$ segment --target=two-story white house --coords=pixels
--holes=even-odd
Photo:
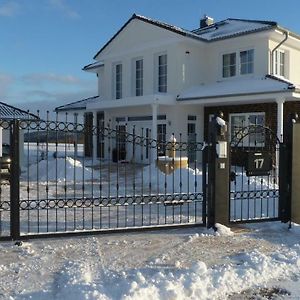
[[[269,126],[281,139],[283,134],[284,123],[289,112],[300,111],[300,91],[297,85],[300,81],[300,36],[280,26],[275,22],[237,19],[228,19],[214,23],[212,18],[204,17],[200,22],[200,27],[194,30],[187,30],[138,15],[134,14],[106,44],[94,56],[94,62],[84,67],[84,71],[94,73],[98,79],[98,96],[78,101],[56,108],[56,112],[70,111],[84,113],[86,125],[108,126],[129,132],[134,131],[136,135],[141,135],[162,141],[167,140],[172,133],[184,141],[191,140],[203,141],[207,135],[207,126],[210,116],[219,111],[223,111],[225,120],[229,122],[229,128],[231,136],[239,127],[254,123]],[[105,140],[100,137],[87,136],[86,141],[86,153],[96,157],[111,158]],[[143,162],[148,163],[152,158],[144,154]],[[129,150],[123,159],[129,159]]]

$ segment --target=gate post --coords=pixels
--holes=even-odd
[[[20,135],[19,124],[19,120],[15,120],[12,122],[11,135],[11,161],[10,184],[10,208],[11,230],[11,236],[14,241],[20,239],[20,194],[19,190],[20,178],[20,158],[19,139]]]
[[[208,218],[207,227],[209,228],[213,227],[216,231],[215,223],[220,223],[226,225],[229,223],[229,200],[230,202],[229,179],[230,168],[229,161],[229,146],[228,141],[227,126],[225,122],[222,118],[224,114],[220,113],[219,116],[215,115],[209,125],[209,138],[208,161],[208,188],[207,192],[208,208]]]
[[[294,148],[297,147],[297,139],[295,138],[296,130],[295,123],[298,118],[297,114],[290,114],[288,121],[285,127],[284,134],[284,141],[280,144],[279,173],[279,219],[285,223],[291,221],[292,189],[292,182],[296,175],[292,174],[295,169],[294,164],[295,162],[297,165],[297,157],[293,157],[297,154],[297,149]],[[298,152],[300,149],[298,147]],[[296,187],[294,183],[294,188]]]
[[[300,150],[300,123],[296,123],[294,124],[293,125],[293,132],[292,139],[293,137],[292,150],[292,165],[291,192],[291,221],[300,224],[300,184],[299,186],[300,178],[300,158],[299,154]]]

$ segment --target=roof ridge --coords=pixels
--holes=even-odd
[[[262,20],[253,19],[249,19],[233,18],[227,18],[227,20],[233,20],[245,22],[252,22],[261,24],[265,24],[275,26],[279,25],[278,24],[276,21]]]

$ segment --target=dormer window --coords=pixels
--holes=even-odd
[[[222,58],[222,62],[223,66],[222,73],[223,78],[233,77],[238,75],[242,75],[251,74],[254,72],[254,49],[249,49],[251,50],[248,50],[236,52],[225,54],[223,54]]]

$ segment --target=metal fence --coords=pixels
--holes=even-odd
[[[269,128],[258,125],[243,127],[237,131],[236,135],[232,138],[231,145],[231,172],[230,195],[230,221],[235,223],[240,222],[252,222],[278,220],[279,214],[279,168],[280,142],[275,134]],[[252,174],[249,165],[250,158],[262,167],[260,173]],[[257,158],[253,160],[253,155]]]
[[[194,225],[205,225],[205,204],[203,200],[201,162],[203,144],[196,142],[183,142],[180,134],[177,142],[151,139],[151,131],[142,130],[143,135],[137,135],[134,130],[130,133],[119,127],[113,128],[93,127],[65,121],[29,120],[0,121],[0,126],[10,134],[12,164],[9,176],[1,178],[0,202],[0,239],[22,237],[45,236],[74,233],[88,233],[173,226]],[[99,155],[86,156],[89,151],[84,143],[88,134],[93,141],[101,141],[101,151],[91,151]],[[194,152],[193,161],[189,159],[189,152]],[[158,156],[164,148],[165,156]]]

